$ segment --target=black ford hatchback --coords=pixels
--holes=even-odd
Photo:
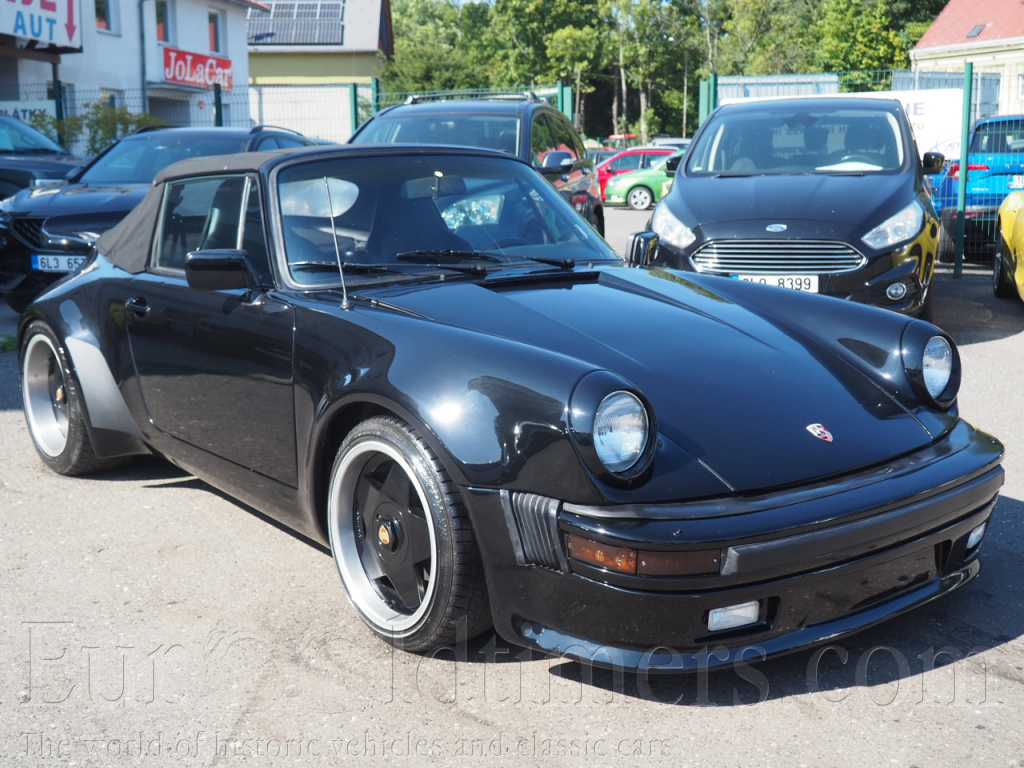
[[[930,292],[937,242],[937,221],[924,176],[940,172],[944,157],[932,152],[919,159],[910,124],[899,101],[861,97],[814,97],[725,104],[709,116],[675,174],[672,190],[655,210],[650,226],[660,238],[654,261],[672,267],[840,297],[927,318],[931,312]]]

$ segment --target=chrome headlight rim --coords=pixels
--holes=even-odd
[[[657,442],[657,425],[651,405],[637,389],[621,378],[607,371],[596,371],[586,376],[579,382],[570,399],[569,418],[570,433],[579,456],[589,471],[602,482],[615,486],[630,487],[641,484],[649,478]],[[609,464],[598,433],[603,419],[607,418],[610,409],[632,403],[633,413],[642,413],[646,433],[637,442],[635,457],[628,465]]]
[[[955,403],[961,383],[961,363],[956,344],[949,335],[922,321],[911,323],[904,334],[902,354],[905,371],[917,397],[925,403],[941,410],[948,410]]]

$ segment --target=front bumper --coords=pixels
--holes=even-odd
[[[911,456],[828,482],[761,495],[657,506],[583,507],[527,494],[474,490],[466,492],[482,550],[496,629],[508,640],[549,653],[603,666],[658,671],[689,671],[780,654],[855,632],[935,599],[970,581],[979,573],[978,546],[967,547],[968,536],[989,519],[1003,480],[1001,444],[961,422],[950,434]],[[720,572],[690,577],[649,577],[613,573],[570,559],[565,545],[569,534],[618,547],[669,552],[720,549]],[[758,619],[748,625],[715,633],[707,627],[711,610],[757,601]]]

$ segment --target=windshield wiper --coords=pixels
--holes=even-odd
[[[525,256],[524,258],[536,262],[556,266],[562,269],[570,270],[575,268],[577,262],[573,259],[538,256]]]

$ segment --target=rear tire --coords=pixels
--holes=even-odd
[[[21,379],[24,411],[29,430],[37,451],[45,464],[56,473],[63,475],[79,475],[113,468],[124,464],[129,460],[125,457],[99,458],[93,450],[87,429],[84,402],[78,382],[70,367],[64,348],[49,326],[41,321],[34,321],[27,328],[21,350]]]
[[[653,193],[647,188],[640,185],[629,190],[627,194],[627,202],[630,207],[635,210],[645,210],[651,207],[654,201]]]

